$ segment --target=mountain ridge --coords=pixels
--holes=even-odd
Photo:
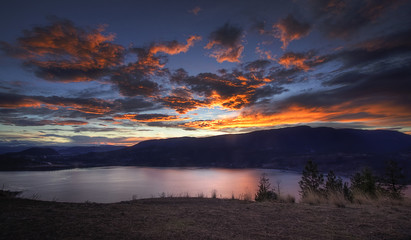
[[[118,166],[184,167],[214,167],[237,168],[271,168],[288,169],[300,171],[308,159],[316,161],[322,170],[332,169],[343,172],[351,171],[366,166],[381,170],[387,160],[396,160],[406,169],[411,170],[411,136],[397,131],[384,130],[337,129],[326,127],[313,128],[308,126],[300,126],[277,129],[265,130],[239,134],[231,134],[199,138],[187,137],[151,140],[141,142],[133,146],[104,152],[92,152],[75,155],[65,155],[48,157],[47,161],[54,167],[62,166],[71,167]],[[4,155],[0,155],[0,169],[8,168],[4,164]],[[24,162],[14,169],[25,168]],[[40,161],[34,158],[35,165]],[[33,165],[33,158],[29,164]]]

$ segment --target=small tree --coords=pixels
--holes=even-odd
[[[309,193],[312,193],[320,195],[323,190],[322,187],[324,180],[323,174],[319,173],[318,168],[317,170],[317,165],[310,160],[309,160],[305,166],[304,171],[303,169],[302,178],[300,182],[299,180],[299,185],[301,189],[300,193],[302,197],[303,198],[307,197]]]
[[[381,182],[381,187],[387,192],[388,196],[394,199],[401,199],[403,195],[403,191],[406,187],[405,182],[404,184],[405,177],[403,173],[403,169],[398,166],[397,162],[390,160],[387,164],[385,171],[385,175],[382,177]]]
[[[351,190],[354,192],[360,192],[367,195],[372,197],[376,197],[376,193],[377,189],[375,176],[374,176],[369,168],[364,168],[361,172],[357,172],[351,179]]]
[[[255,201],[266,201],[273,200],[277,199],[277,195],[274,190],[274,189],[270,190],[271,185],[268,178],[267,178],[265,174],[263,174],[260,178],[258,188],[258,190],[255,196]]]
[[[331,194],[332,193],[342,193],[343,191],[343,183],[341,178],[336,176],[332,170],[331,169],[327,175],[327,178],[325,186],[325,188],[327,195]]]

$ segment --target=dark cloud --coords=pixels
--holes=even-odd
[[[117,128],[103,127],[78,127],[74,129],[74,132],[78,133],[81,132],[103,132],[118,131],[118,129]]]
[[[111,81],[115,84],[121,95],[129,97],[138,96],[153,96],[159,93],[160,89],[158,84],[151,80],[152,79],[139,71],[139,70],[127,73],[120,70],[111,77]]]
[[[177,112],[181,114],[184,114],[191,110],[202,107],[206,107],[208,104],[206,101],[189,98],[173,96],[168,96],[160,99],[159,101],[163,103],[163,105],[169,108],[173,109]]]
[[[293,15],[289,14],[288,16],[284,18],[279,20],[279,22],[273,25],[274,31],[274,36],[282,41],[283,45],[281,48],[286,49],[289,43],[294,40],[297,40],[306,36],[309,34],[311,28],[310,24],[298,21],[299,20],[295,19]]]
[[[138,112],[158,109],[160,106],[140,98],[117,99],[113,101],[93,98],[70,98],[55,96],[46,97],[44,96],[29,96],[6,93],[0,93],[0,113],[2,113],[0,119],[4,122],[10,124],[15,124],[19,126],[62,125],[79,125],[83,121],[77,122],[77,120],[64,121],[60,119],[90,119],[105,116],[111,116],[115,114],[122,113]],[[26,115],[36,116],[36,118],[27,118]]]
[[[67,125],[73,126],[78,125],[86,125],[89,123],[85,121],[73,120],[40,120],[35,118],[23,117],[9,117],[5,116],[0,118],[0,122],[5,125],[24,126],[37,126],[54,125],[58,125],[62,126]]]
[[[328,36],[333,37],[346,38],[351,36],[362,28],[375,22],[386,12],[392,8],[397,7],[403,1],[395,0],[378,0],[374,1],[366,0],[312,0],[309,2],[315,16],[320,22],[320,27]]]
[[[244,47],[241,42],[241,37],[242,39],[243,32],[242,28],[230,25],[231,24],[227,23],[225,25],[210,34],[209,41],[205,48],[213,50],[210,56],[215,58],[220,63],[225,61],[232,62],[240,62],[240,58],[243,51]]]
[[[121,64],[124,54],[124,47],[111,43],[114,39],[114,34],[103,34],[104,27],[84,29],[76,26],[71,21],[54,18],[49,26],[39,26],[23,32],[23,36],[18,39],[15,46],[7,43],[1,43],[1,49],[8,55],[24,59],[26,65],[34,68],[36,75],[44,79],[52,81],[74,82],[79,81],[88,81],[97,79],[110,73],[113,68]]]

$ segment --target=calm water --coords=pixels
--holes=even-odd
[[[299,199],[299,189],[298,182],[301,177],[300,173],[268,169],[242,169],[164,168],[120,167],[104,167],[100,168],[74,169],[55,171],[34,171],[0,172],[0,185],[6,189],[23,191],[23,197],[47,200],[70,202],[83,202],[88,201],[106,203],[123,201],[138,198],[160,197],[163,193],[167,196],[184,196],[188,194],[193,197],[202,194],[206,197],[210,197],[213,190],[217,190],[217,198],[231,198],[232,194],[237,198],[245,194],[255,195],[261,174],[265,173],[275,188],[279,182],[281,194],[290,194]],[[411,195],[411,188],[409,187],[406,194],[409,198]]]
[[[18,190],[23,191],[23,197],[50,200],[70,202],[82,202],[86,201],[99,202],[115,202],[140,198],[158,197],[162,194],[175,196],[182,195],[198,196],[200,194],[210,197],[213,190],[217,190],[217,197],[231,198],[232,194],[237,198],[243,194],[255,194],[261,174],[265,173],[270,180],[273,186],[277,186],[277,182],[280,182],[280,192],[298,197],[298,184],[301,174],[279,170],[259,169],[228,169],[176,168],[153,168],[131,167],[105,167],[101,168],[75,169],[55,171],[34,171],[0,172],[0,186],[3,185],[5,189]]]

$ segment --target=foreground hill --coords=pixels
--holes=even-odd
[[[48,202],[20,199],[0,198],[0,239],[294,239],[399,239],[411,239],[411,207],[406,205],[401,206],[385,205],[355,205],[339,208],[329,205],[320,205],[314,206],[302,204],[282,203],[258,203],[233,200],[190,198],[174,198],[150,199],[108,204],[84,203],[68,203]]]

